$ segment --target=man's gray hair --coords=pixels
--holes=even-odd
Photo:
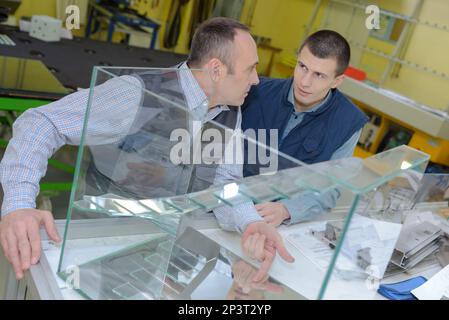
[[[200,66],[207,61],[213,58],[217,58],[228,67],[229,73],[233,73],[234,61],[237,57],[233,57],[233,43],[237,30],[250,31],[247,26],[231,18],[217,17],[208,20],[204,22],[197,28],[193,37],[189,56],[187,62],[191,68],[199,67]]]

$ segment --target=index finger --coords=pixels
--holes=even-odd
[[[31,247],[31,264],[36,264],[38,261],[40,257],[41,249],[41,244],[39,230],[38,228],[29,228],[28,231],[28,236],[30,241]]]
[[[265,258],[262,263],[258,271],[253,278],[252,281],[255,282],[261,281],[268,273],[268,271],[270,268],[275,256],[273,252],[267,251],[266,250]]]
[[[20,256],[21,266],[22,270],[26,270],[29,269],[31,262],[31,248],[28,237],[26,228],[18,228],[16,231],[16,235],[17,239],[18,249]]]
[[[284,245],[282,239],[276,239],[274,245],[275,247],[281,257],[286,261],[291,263],[295,261],[295,259],[288,251]]]

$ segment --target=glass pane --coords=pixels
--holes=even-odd
[[[72,279],[71,272],[77,269],[81,276],[78,291],[88,298],[135,299],[178,299],[204,296],[204,292],[220,292],[223,299],[222,290],[204,288],[220,279],[236,291],[228,296],[236,297],[242,294],[241,289],[233,283],[230,268],[243,272],[249,268],[235,252],[231,260],[222,257],[223,245],[190,228],[203,219],[214,217],[210,212],[219,207],[273,201],[288,203],[300,223],[285,237],[303,272],[294,275],[297,284],[292,297],[318,298],[339,297],[339,287],[348,283],[360,285],[360,280],[374,270],[382,276],[394,249],[391,244],[397,240],[403,224],[403,212],[412,209],[419,197],[420,184],[429,156],[404,145],[366,159],[351,158],[308,165],[278,151],[267,142],[277,140],[275,135],[266,140],[249,132],[242,133],[235,125],[239,108],[230,107],[218,115],[209,115],[208,96],[192,98],[186,93],[186,80],[193,75],[189,69],[145,69],[97,68],[94,73],[87,108],[58,270],[59,275],[65,280]],[[289,280],[282,277],[292,274],[282,272],[276,282],[284,286]],[[193,70],[208,82],[208,71]]]
[[[381,280],[385,277],[406,219],[407,212],[414,207],[424,173],[427,164],[428,156],[408,147],[402,146],[363,160],[363,167],[360,176],[353,177],[348,181],[359,186],[365,193],[357,195],[350,210],[341,219],[334,221],[327,221],[320,233],[321,241],[327,242],[333,252],[320,293],[319,299],[374,299]],[[376,182],[373,174],[379,177]],[[373,189],[366,191],[368,187]]]
[[[92,266],[110,257],[113,251],[120,257],[121,252],[131,250],[132,257],[137,256],[133,249],[144,241],[155,242],[154,237],[175,237],[184,214],[196,212],[206,213],[216,207],[254,201],[249,197],[240,194],[241,198],[237,201],[229,193],[232,183],[219,183],[214,179],[218,166],[243,168],[244,162],[241,149],[246,138],[225,119],[220,122],[204,120],[208,108],[206,95],[194,101],[185,97],[186,82],[192,74],[191,70],[175,69],[146,69],[96,68],[92,79],[79,153],[58,270],[61,278],[68,278],[67,270],[76,265],[85,279],[81,283],[80,293],[92,298],[99,297],[99,287],[94,284],[94,280],[105,279],[110,296],[116,298],[138,298],[159,297],[155,285],[143,288],[136,283],[136,279],[152,279],[152,284],[161,284],[168,273],[160,266],[151,272],[141,267],[144,262],[136,262],[135,268],[131,266],[123,267],[129,271],[124,282],[120,264],[95,269],[98,274],[94,276]],[[167,262],[172,250],[160,250],[144,259],[145,263]],[[290,167],[300,165],[297,161],[291,161]],[[273,199],[268,196],[259,195],[260,199]],[[179,290],[172,290],[172,295],[179,294]],[[259,185],[254,185],[258,191],[262,190]],[[204,71],[194,70],[197,75]],[[208,77],[205,73],[203,77],[207,82]],[[132,224],[132,219],[140,219]],[[222,142],[217,138],[224,137]]]
[[[133,217],[147,221],[141,225],[151,224],[152,232],[144,230],[135,231],[122,229],[125,234],[136,232],[144,235],[156,232],[175,234],[182,213],[201,207],[187,199],[179,200],[176,196],[203,189],[211,184],[210,180],[193,186],[189,184],[197,167],[190,161],[176,163],[178,159],[173,151],[175,146],[187,147],[185,157],[189,156],[190,150],[189,140],[183,144],[178,141],[183,138],[188,140],[196,134],[198,125],[207,109],[207,97],[193,101],[187,101],[184,92],[188,76],[185,69],[150,69],[96,68],[93,75],[87,107],[67,221],[65,236],[59,267],[60,272],[76,262],[70,260],[71,241],[77,241],[78,234],[70,229],[75,221],[91,221],[87,224],[95,224],[95,220],[105,220],[107,227],[100,231],[88,228],[82,236],[93,237],[108,234],[109,228],[115,228],[119,230],[109,236],[121,235],[120,218]],[[178,131],[184,135],[173,135]],[[103,252],[99,250],[97,255],[101,256]],[[125,286],[127,291],[131,286]],[[193,111],[189,111],[187,104]]]
[[[419,181],[422,177],[424,170],[428,160],[428,155],[405,145],[398,147],[372,156],[364,159],[358,159],[353,163],[346,163],[345,159],[337,161],[339,167],[339,171],[327,170],[330,176],[340,180],[342,184],[357,192],[365,192],[377,187],[395,176],[402,171],[407,171],[408,176],[417,176]]]

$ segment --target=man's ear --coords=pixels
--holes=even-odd
[[[213,58],[207,63],[207,67],[209,71],[211,78],[213,81],[217,81],[224,76],[225,72],[226,72],[224,64],[218,59],[217,58]]]
[[[345,76],[346,75],[342,74],[338,76],[334,79],[332,87],[333,89],[339,86],[343,81],[345,77]]]

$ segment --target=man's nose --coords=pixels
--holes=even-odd
[[[255,85],[259,84],[260,80],[259,79],[259,75],[258,77],[257,71],[254,71],[253,79],[252,80],[251,85]]]
[[[308,73],[304,75],[301,79],[300,83],[302,87],[310,87],[312,82],[312,78],[311,73]]]

